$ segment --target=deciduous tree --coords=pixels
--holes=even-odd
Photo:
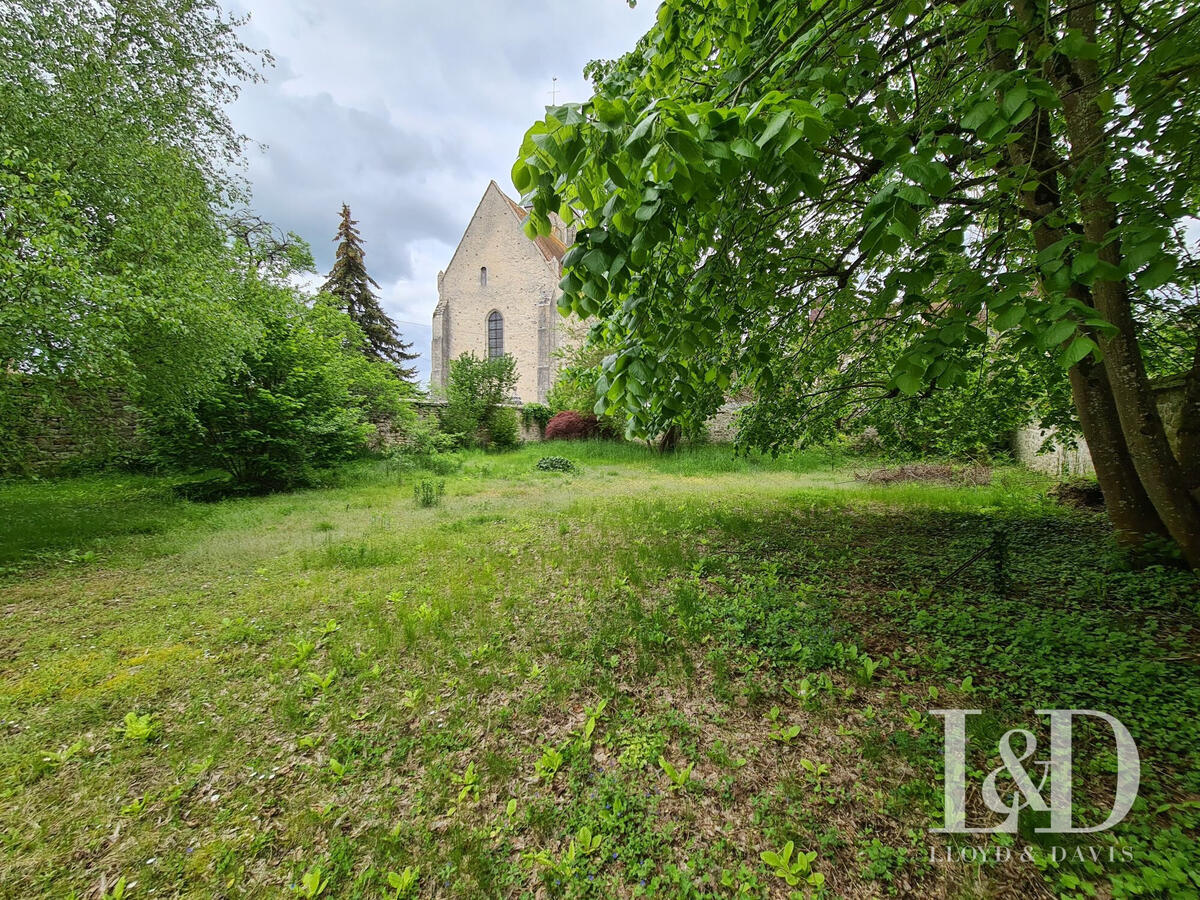
[[[233,175],[243,146],[224,109],[243,82],[257,79],[269,58],[248,47],[238,36],[243,20],[228,15],[216,0],[123,2],[54,0],[33,4],[0,0],[0,243],[0,362],[8,376],[0,384],[0,406],[33,389],[50,409],[70,395],[119,385],[129,398],[144,406],[177,411],[189,407],[228,370],[261,331],[247,297],[239,294],[240,269],[218,211],[243,188]]]
[[[514,358],[507,354],[489,358],[481,358],[472,353],[466,353],[451,361],[447,390],[447,405],[443,418],[443,426],[446,432],[457,436],[459,443],[468,446],[473,445],[481,435],[488,442],[504,447],[513,446],[517,441],[517,429],[515,411],[504,405],[512,397],[517,379]]]
[[[755,443],[778,446],[829,409],[831,396],[917,395],[963,382],[966,355],[1003,334],[1014,352],[1062,364],[1115,528],[1127,540],[1169,532],[1193,566],[1200,565],[1200,460],[1190,448],[1200,430],[1200,357],[1197,353],[1195,234],[1200,163],[1193,144],[1200,129],[1200,13],[1185,4],[1116,0],[1061,3],[1048,0],[848,0],[799,4],[782,0],[665,0],[653,30],[622,61],[590,67],[597,88],[590,102],[554,107],[526,135],[512,179],[533,205],[527,228],[546,233],[551,212],[582,219],[575,245],[565,259],[563,309],[599,318],[616,351],[606,359],[600,389],[607,400],[624,402],[643,431],[712,412],[716,395],[742,383],[786,414],[749,432]],[[1150,386],[1150,347],[1165,340],[1191,360],[1178,446],[1170,444]]]

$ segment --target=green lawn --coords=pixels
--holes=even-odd
[[[736,459],[717,447],[655,458],[640,446],[537,445],[503,456],[470,455],[449,475],[365,463],[325,489],[204,505],[174,499],[168,479],[122,476],[0,485],[0,897],[99,897],[124,877],[127,897],[305,896],[539,897],[1040,896],[1196,896],[1200,889],[1200,683],[1196,645],[1200,592],[1192,575],[1164,567],[1131,571],[1110,544],[1103,518],[1045,500],[1046,481],[1017,469],[998,469],[991,485],[864,484],[853,477],[870,466],[816,454],[776,460]],[[1124,824],[1085,843],[1130,849],[1131,862],[1052,862],[1039,846],[1009,864],[945,862],[941,823],[941,706],[984,709],[973,735],[990,744],[1007,728],[1033,726],[1037,707],[1082,707],[1108,711],[1130,726],[1143,756],[1142,798]],[[1102,820],[1111,758],[1086,752],[1102,735],[1080,728],[1077,798]],[[793,888],[759,857],[788,843],[816,855]],[[577,475],[535,472],[537,458],[553,452],[576,460]],[[413,488],[421,480],[446,483],[441,505],[420,509]],[[1044,841],[1025,820],[1016,848]],[[1012,843],[974,834],[961,847]]]

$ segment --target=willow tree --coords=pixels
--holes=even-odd
[[[621,399],[642,431],[708,414],[732,385],[748,387],[774,415],[751,417],[751,440],[770,447],[825,408],[827,395],[917,395],[961,382],[965,357],[987,343],[1067,370],[1075,413],[1093,457],[1111,518],[1124,540],[1169,533],[1193,566],[1200,565],[1200,465],[1200,357],[1196,357],[1194,235],[1200,165],[1200,14],[1188,4],[1142,0],[1051,2],[1043,0],[812,0],[666,0],[653,28],[625,58],[591,67],[596,93],[586,104],[554,107],[528,131],[512,176],[533,206],[528,229],[546,233],[551,211],[581,219],[577,242],[566,258],[562,309],[598,318],[597,330],[619,349],[606,359],[600,406]],[[1147,366],[1186,355],[1186,400],[1174,449],[1157,410]]]

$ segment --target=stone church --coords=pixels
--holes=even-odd
[[[438,274],[438,302],[434,312],[431,357],[431,391],[445,393],[450,361],[469,351],[488,358],[508,353],[516,360],[516,399],[522,402],[545,402],[558,368],[557,349],[575,341],[572,331],[580,329],[575,319],[562,317],[557,310],[563,256],[574,238],[574,231],[555,217],[552,235],[530,240],[521,227],[529,212],[507,197],[493,180],[488,186],[446,270]]]

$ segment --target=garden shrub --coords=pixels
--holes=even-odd
[[[455,436],[444,433],[436,420],[417,417],[414,422],[405,429],[399,442],[387,447],[383,451],[382,456],[397,468],[421,468],[432,469],[439,464],[435,462],[454,449],[456,443]]]
[[[374,411],[404,414],[399,398],[401,383],[384,364],[361,353],[362,332],[343,313],[318,303],[311,308],[290,298],[264,316],[262,338],[243,356],[237,369],[219,380],[186,416],[161,416],[154,422],[155,442],[162,456],[191,469],[222,469],[230,474],[238,489],[279,490],[314,483],[319,470],[367,451],[367,437],[375,430],[367,418]]]
[[[564,410],[551,418],[547,424],[545,432],[545,440],[575,440],[592,438],[597,436],[599,428],[598,418],[593,414],[582,414],[573,410]]]
[[[542,457],[536,464],[536,469],[541,471],[574,473],[578,471],[578,467],[570,460],[564,457],[558,456]]]
[[[515,360],[509,355],[482,359],[468,352],[451,361],[447,389],[448,403],[442,414],[442,429],[453,436],[458,446],[463,447],[493,444],[502,448],[516,447],[518,441],[516,413],[510,408],[507,415],[499,412],[512,395],[516,383]]]
[[[496,407],[489,412],[484,425],[484,429],[486,433],[486,445],[494,449],[505,450],[515,449],[520,443],[517,412],[513,407]]]

